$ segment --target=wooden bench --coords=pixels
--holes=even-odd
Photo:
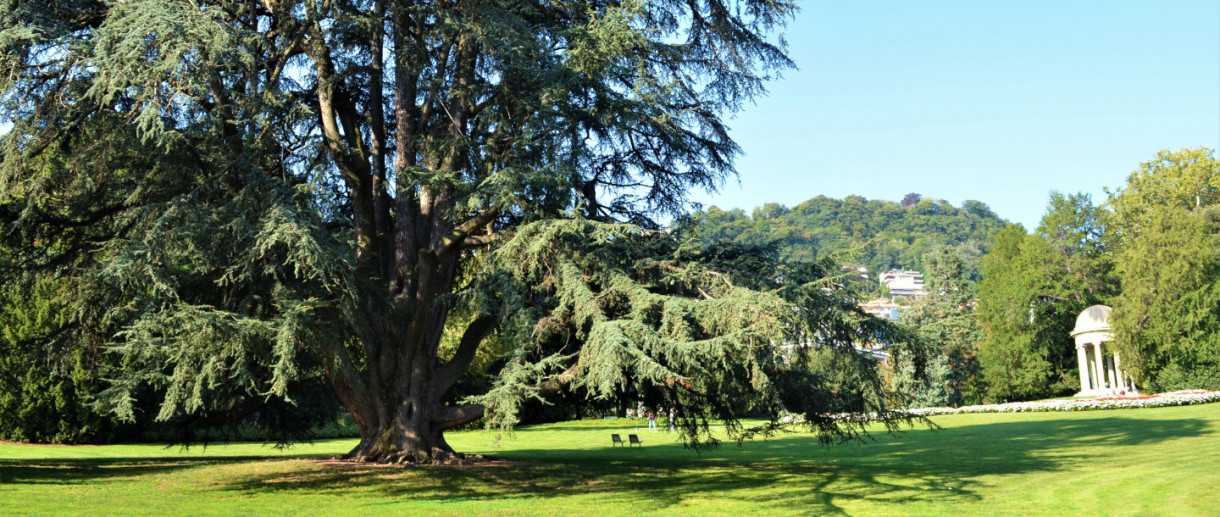
[[[634,434],[630,434],[629,437],[629,444],[628,446],[634,445],[638,445],[642,448],[642,442],[638,437],[638,436]]]
[[[618,445],[616,446],[620,446],[624,445],[624,443],[619,434],[613,434],[611,435],[612,443],[612,447]]]

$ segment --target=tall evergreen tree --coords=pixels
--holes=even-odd
[[[651,390],[680,408],[688,443],[706,445],[708,418],[723,418],[736,438],[749,433],[738,424],[739,408],[757,403],[777,419],[783,409],[799,411],[824,438],[854,434],[863,424],[829,416],[847,409],[892,417],[875,397],[845,406],[798,367],[775,362],[775,343],[811,343],[843,347],[870,330],[871,321],[797,274],[747,283],[673,236],[647,232],[653,215],[682,213],[689,187],[714,188],[730,174],[737,150],[721,118],[762,92],[764,80],[791,64],[772,32],[793,16],[792,2],[511,2],[343,0],[192,0],[16,2],[4,1],[0,63],[3,115],[15,124],[4,140],[0,185],[4,244],[15,252],[8,272],[68,275],[82,282],[72,299],[78,321],[100,321],[121,331],[106,334],[123,364],[99,402],[131,419],[143,389],[160,390],[159,420],[297,400],[316,378],[325,378],[361,431],[351,458],[382,461],[446,461],[456,457],[442,433],[485,417],[494,424],[511,425],[520,400],[568,389],[607,399]],[[456,399],[453,391],[493,335],[504,345],[494,386],[480,397]]]
[[[69,327],[70,311],[62,302],[65,298],[61,291],[71,287],[66,283],[43,280],[20,292],[12,285],[0,286],[0,414],[0,439],[21,441],[67,443],[109,439],[113,420],[92,410],[88,404],[88,398],[101,383],[94,366],[98,363],[99,348],[95,346],[70,346],[67,338],[73,334]]]
[[[984,331],[984,340],[980,344],[980,366],[987,380],[987,394],[990,401],[1041,397],[1051,371],[1045,348],[1036,346],[1035,333],[1030,331],[1029,305],[1031,297],[1027,287],[1033,283],[1028,261],[1034,254],[1022,254],[1022,249],[1032,249],[1025,241],[1032,238],[1020,224],[1011,224],[1002,231],[996,233],[991,251],[981,261],[982,280],[979,285],[979,319]]]
[[[976,403],[981,400],[984,389],[978,358],[978,346],[983,334],[975,314],[975,301],[970,285],[965,262],[959,253],[949,248],[937,248],[924,259],[928,269],[923,273],[928,294],[917,300],[901,320],[916,334],[916,340],[897,348],[895,390],[913,396],[913,403],[918,406],[953,406]]]
[[[1123,286],[1110,318],[1123,366],[1141,383],[1153,389],[1220,388],[1220,286],[1220,168],[1211,149],[1201,148],[1159,153],[1156,159],[1145,163],[1129,177],[1126,187],[1112,194],[1109,201],[1115,248],[1115,265]]]

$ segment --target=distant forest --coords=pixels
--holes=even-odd
[[[875,281],[881,271],[899,268],[924,270],[924,256],[938,245],[957,249],[967,264],[972,282],[978,280],[978,263],[990,243],[990,233],[1004,228],[1007,222],[996,215],[985,203],[968,199],[958,208],[945,200],[929,199],[913,193],[908,195],[900,202],[868,199],[854,195],[841,200],[819,196],[791,208],[770,202],[748,214],[739,208],[727,211],[714,207],[693,213],[691,217],[701,238],[707,243],[725,241],[748,246],[775,245],[783,259],[818,260],[829,257],[840,265],[867,266],[871,282],[861,282],[858,287],[866,293],[877,293],[878,287]]]

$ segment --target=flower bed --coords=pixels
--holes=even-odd
[[[910,413],[925,416],[971,413],[1038,412],[1061,411],[1074,411],[1181,406],[1216,402],[1220,401],[1220,391],[1186,390],[1147,396],[1117,397],[1088,399],[1056,400],[968,406],[957,408],[940,407],[912,409]]]

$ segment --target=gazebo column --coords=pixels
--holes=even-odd
[[[1114,352],[1113,358],[1115,369],[1115,374],[1118,379],[1118,385],[1122,391],[1127,391],[1128,388],[1126,380],[1126,376],[1122,370],[1120,366],[1120,361],[1119,356],[1117,352]]]
[[[1095,363],[1091,344],[1086,344],[1084,347],[1087,366],[1089,389],[1094,390],[1097,388],[1096,381]]]
[[[1102,352],[1102,344],[1098,342],[1094,344],[1095,348],[1094,359],[1095,357],[1097,388],[1099,392],[1103,390],[1106,376],[1106,370],[1104,366],[1104,356]]]
[[[1095,347],[1091,343],[1086,346],[1086,356],[1088,361],[1090,389],[1095,391],[1099,389],[1098,378],[1098,373],[1096,369],[1096,360]]]
[[[1080,375],[1081,393],[1085,393],[1091,390],[1091,387],[1089,379],[1089,372],[1087,355],[1083,345],[1077,345],[1079,371]]]

